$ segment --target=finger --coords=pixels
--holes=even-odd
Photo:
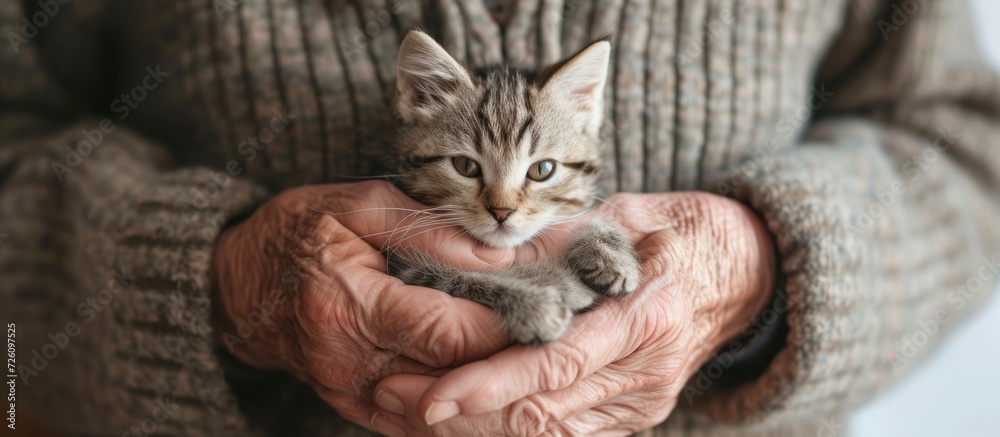
[[[316,387],[315,391],[321,399],[336,410],[340,416],[348,420],[368,429],[372,429],[369,419],[375,410],[374,405],[367,405],[353,396],[348,394],[323,387]]]
[[[374,399],[377,404],[367,400],[362,400],[350,395],[322,388],[315,390],[320,398],[336,409],[341,416],[363,427],[391,437],[402,436],[413,437],[432,436],[457,436],[482,435],[484,429],[463,418],[457,418],[451,421],[451,425],[462,424],[446,428],[439,426],[433,431],[425,425],[421,426],[415,426],[409,422],[405,416],[394,412],[399,411],[401,407],[384,408],[380,405],[387,404],[394,405],[390,399],[393,395],[379,389],[375,391]],[[420,381],[421,378],[431,378],[418,375],[406,375],[418,379],[414,381],[421,392],[427,383]]]
[[[308,287],[313,290],[307,305],[300,305],[295,308],[298,319],[309,321],[301,328],[326,327],[351,321],[352,325],[346,328],[359,333],[366,340],[384,350],[403,355],[431,367],[441,367],[483,358],[505,347],[509,342],[509,335],[496,318],[486,307],[467,300],[454,298],[440,291],[420,287],[403,285],[401,281],[379,270],[380,255],[368,245],[350,247],[336,242],[330,251],[321,256],[317,265],[322,274],[312,276],[317,282]],[[329,234],[342,234],[347,232],[339,221],[331,220],[325,232]],[[325,292],[332,289],[349,291],[341,294]],[[320,332],[312,332],[313,336],[322,336]]]
[[[655,278],[644,283],[639,290],[626,298],[606,302],[595,310],[576,317],[570,331],[558,341],[542,348],[516,347],[499,352],[507,344],[509,333],[501,328],[494,315],[483,306],[418,287],[401,288],[413,292],[377,294],[387,297],[372,315],[386,331],[396,336],[388,339],[388,343],[401,345],[404,354],[431,366],[441,367],[461,364],[500,352],[486,360],[464,366],[450,373],[427,392],[421,412],[426,415],[431,402],[455,402],[464,414],[477,414],[498,409],[518,399],[543,390],[555,390],[563,388],[637,348],[650,329],[661,331],[675,323],[669,316],[673,312],[657,311],[662,307],[681,307],[682,303],[674,300],[661,289],[672,285],[662,279],[664,266],[655,266],[644,263],[642,271],[657,271]],[[664,236],[643,240],[637,248],[640,253],[657,250]],[[413,318],[414,309],[425,317]],[[654,321],[652,329],[647,320]]]
[[[372,336],[370,340],[381,348],[410,358],[432,367],[443,367],[457,365],[484,358],[501,350],[509,345],[509,334],[496,317],[487,307],[468,300],[455,298],[443,292],[423,287],[400,285],[399,281],[391,278],[396,283],[387,285],[379,292],[371,292],[371,305],[366,305],[365,325],[362,329],[369,330]]]
[[[423,435],[422,431],[408,424],[405,418],[386,411],[379,408],[369,401],[364,401],[350,395],[322,388],[315,390],[321,399],[336,410],[340,416],[362,427],[390,437],[400,437],[407,436],[411,437]]]
[[[684,309],[686,299],[677,299],[671,292],[673,278],[654,254],[668,237],[657,232],[637,244],[637,250],[643,260],[642,270],[647,276],[639,290],[625,298],[607,301],[594,310],[576,317],[570,331],[557,341],[540,348],[520,346],[506,349],[487,359],[462,366],[447,374],[434,384],[421,398],[418,411],[429,424],[458,415],[475,415],[499,409],[517,400],[539,392],[562,389],[611,363],[632,353],[649,337],[664,336],[677,337],[684,329],[683,317],[691,311]]]
[[[595,436],[624,436],[631,435],[640,431],[652,428],[664,422],[667,418],[674,405],[672,401],[665,401],[661,404],[647,408],[645,402],[622,398],[587,410],[569,419],[556,424],[547,430],[546,435],[570,436],[582,435]]]
[[[389,376],[378,382],[374,388],[375,396],[375,404],[379,407],[396,414],[405,416],[418,428],[427,428],[427,426],[416,413],[416,407],[421,395],[440,378],[432,376],[409,374],[398,374]]]
[[[421,396],[438,378],[429,376],[400,374],[387,377],[377,384],[375,390],[375,404],[390,413],[405,416],[410,426],[428,432],[433,428],[460,435],[468,435],[477,430],[493,435],[539,435],[566,419],[620,397],[639,386],[633,381],[621,378],[622,374],[606,368],[565,389],[533,395],[517,401],[500,411],[476,416],[458,416],[428,427],[424,417],[420,415],[418,406]]]
[[[393,420],[402,420],[409,426],[421,433],[431,433],[431,427],[425,424],[421,418],[416,414],[416,405],[420,397],[438,378],[433,376],[410,374],[399,374],[388,376],[377,384],[374,389],[374,404]],[[459,432],[470,429],[467,419],[462,424],[463,418],[459,417],[445,423],[439,424],[439,429],[447,429],[450,431]]]
[[[614,309],[619,305],[604,305],[596,310],[578,317],[573,328],[560,339],[541,348],[518,346],[506,349],[485,360],[473,362],[449,372],[427,390],[418,404],[418,412],[428,424],[433,424],[457,415],[476,415],[500,409],[517,400],[539,392],[564,389],[635,349],[634,338],[630,338],[631,325],[628,316]]]

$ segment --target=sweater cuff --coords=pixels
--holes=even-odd
[[[119,236],[120,265],[131,265],[136,280],[118,317],[121,330],[128,340],[115,342],[116,352],[126,373],[124,380],[129,391],[150,393],[181,400],[188,406],[184,415],[166,422],[167,429],[184,435],[202,431],[205,423],[212,423],[213,432],[224,433],[246,428],[246,422],[239,410],[237,392],[225,362],[217,355],[212,325],[210,270],[218,236],[226,225],[252,212],[268,196],[265,191],[247,181],[230,177],[222,171],[203,169],[172,171],[142,197],[142,203],[150,207],[151,213],[122,224]]]
[[[720,179],[723,183],[714,185],[721,193],[744,203],[760,214],[768,230],[775,237],[775,248],[779,256],[778,288],[774,303],[760,315],[761,329],[751,329],[750,335],[760,335],[759,346],[749,348],[743,360],[726,363],[732,371],[728,373],[705,367],[706,381],[692,380],[685,389],[696,394],[687,404],[691,406],[690,417],[697,422],[732,424],[786,419],[812,410],[799,395],[807,391],[806,387],[824,383],[822,366],[827,357],[813,354],[849,353],[852,338],[826,325],[846,323],[845,308],[833,308],[841,304],[853,308],[859,302],[843,301],[837,298],[839,291],[853,288],[855,259],[843,243],[850,241],[843,226],[845,206],[850,204],[853,194],[843,191],[838,179],[851,171],[840,167],[841,159],[859,159],[848,151],[830,149],[830,156],[813,149],[778,151],[753,161]]]
[[[712,389],[729,389],[754,380],[763,375],[779,351],[786,346],[788,330],[787,317],[787,296],[783,288],[778,288],[772,301],[737,338],[724,347],[707,363],[700,370],[693,382],[696,388],[700,379],[709,378],[715,379]]]
[[[167,413],[170,419],[159,424],[157,433],[180,435],[204,435],[206,423],[219,435],[246,432],[246,426],[213,348],[209,270],[219,232],[230,219],[245,214],[267,199],[269,193],[250,182],[216,170],[202,168],[169,170],[169,158],[161,149],[121,127],[70,168],[60,180],[53,172],[54,163],[67,163],[65,144],[79,144],[95,123],[82,123],[54,135],[9,144],[0,166],[8,165],[9,176],[0,190],[0,207],[10,239],[3,246],[40,248],[27,258],[10,251],[0,251],[0,267],[11,267],[3,273],[8,290],[38,290],[33,293],[10,294],[16,301],[17,314],[0,308],[0,314],[24,327],[23,343],[29,351],[53,342],[45,335],[73,324],[72,344],[23,383],[24,409],[35,417],[61,417],[64,423],[76,423],[73,432],[98,435],[120,434],[154,412]],[[49,272],[43,275],[22,272]]]

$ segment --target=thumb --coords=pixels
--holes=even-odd
[[[415,428],[423,430],[430,429],[423,417],[418,414],[418,403],[422,394],[439,378],[431,376],[408,374],[397,374],[386,377],[376,385],[374,392],[374,401],[377,406],[389,412],[405,417],[408,423]]]
[[[510,431],[504,432],[501,428],[501,424],[491,418],[458,416],[430,426],[426,424],[426,418],[418,412],[418,402],[422,394],[439,379],[432,376],[409,374],[397,374],[385,378],[375,387],[374,404],[381,409],[378,414],[388,420],[398,424],[406,423],[399,427],[405,429],[405,435],[431,435],[454,436],[489,435],[510,435]]]

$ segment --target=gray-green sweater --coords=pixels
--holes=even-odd
[[[734,0],[521,0],[504,28],[496,23],[479,0],[31,0],[0,0],[0,75],[0,322],[16,321],[18,362],[38,372],[18,385],[18,414],[76,434],[120,435],[154,415],[160,401],[176,405],[156,435],[238,435],[280,430],[308,436],[340,428],[335,414],[304,387],[281,375],[243,387],[232,374],[228,384],[211,340],[208,268],[219,231],[283,188],[381,173],[396,48],[405,29],[418,25],[436,36],[454,56],[474,67],[503,62],[524,68],[550,63],[582,47],[590,38],[617,29],[606,108],[615,133],[606,161],[608,191],[706,190],[733,196],[758,210],[775,237],[787,290],[787,341],[763,375],[734,389],[711,387],[690,406],[684,399],[662,428],[686,435],[823,435],[843,430],[841,412],[871,398],[903,376],[996,287],[1000,230],[1000,79],[977,56],[966,5],[960,1]],[[927,327],[941,315],[947,318],[933,334]]]

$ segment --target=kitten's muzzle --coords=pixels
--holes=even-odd
[[[489,212],[494,218],[498,224],[502,224],[510,215],[516,211],[515,209],[505,208],[500,208],[487,206],[486,208]]]

